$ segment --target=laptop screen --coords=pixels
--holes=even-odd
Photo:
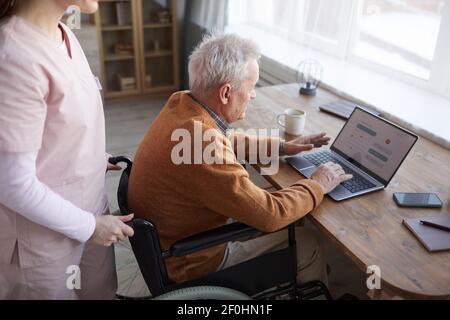
[[[365,171],[381,180],[387,185],[394,175],[416,142],[419,137],[398,126],[376,116],[360,108],[356,108],[348,121],[336,139],[331,149],[339,154]]]

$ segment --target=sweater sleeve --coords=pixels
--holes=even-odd
[[[231,143],[224,138],[216,138],[216,142],[223,151],[223,164],[218,163],[186,166],[183,177],[179,182],[188,181],[185,187],[196,197],[198,202],[213,211],[251,226],[265,232],[273,232],[279,230],[301,218],[316,208],[321,202],[323,198],[323,189],[317,182],[310,180],[301,180],[288,188],[271,193],[258,187],[251,181],[247,172],[237,161]]]

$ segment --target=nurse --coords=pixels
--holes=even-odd
[[[96,0],[0,0],[0,299],[114,299],[117,286],[113,244],[133,235],[133,230],[125,224],[134,216],[115,217],[108,214],[108,205],[105,190],[105,174],[108,169],[119,169],[108,164],[108,156],[105,152],[105,136],[103,107],[98,85],[91,71],[80,45],[74,35],[60,20],[65,10],[71,5],[77,5],[84,13],[93,13],[99,8]]]

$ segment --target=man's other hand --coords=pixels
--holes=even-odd
[[[285,143],[284,147],[284,151],[285,155],[289,156],[293,156],[297,154],[302,152],[311,150],[314,148],[319,148],[325,145],[328,145],[331,139],[326,133],[321,133],[319,134],[304,136],[300,137],[293,140]]]

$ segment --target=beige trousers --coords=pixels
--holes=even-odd
[[[312,230],[305,227],[296,227],[297,257],[297,283],[303,283],[314,280],[319,280],[328,286],[328,281],[323,246],[317,234]],[[288,243],[288,233],[286,229],[278,232],[247,241],[242,241],[230,242],[227,246],[223,261],[217,270],[221,270],[237,264],[254,258],[263,254],[281,249],[287,247]]]
[[[115,266],[114,248],[102,247],[88,242],[77,247],[73,254],[47,264],[29,268],[21,268],[17,248],[17,243],[11,263],[7,265],[0,265],[0,299],[58,300],[81,299],[85,300],[102,299],[114,299],[117,288],[117,278]]]

